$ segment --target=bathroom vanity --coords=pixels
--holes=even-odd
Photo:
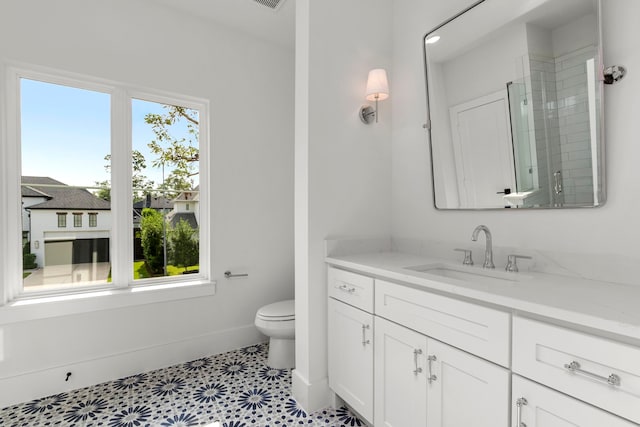
[[[388,252],[328,257],[328,312],[329,385],[335,393],[373,426],[393,426],[555,427],[562,426],[601,427],[628,427],[640,424],[640,287],[615,284],[534,272],[517,273],[486,269],[401,253]]]

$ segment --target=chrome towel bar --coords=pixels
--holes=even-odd
[[[224,272],[224,274],[225,278],[230,279],[228,278],[244,277],[248,277],[248,275],[247,273],[241,274],[232,274],[231,271],[228,270]]]

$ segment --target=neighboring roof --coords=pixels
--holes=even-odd
[[[110,210],[110,202],[106,201],[95,196],[85,189],[70,187],[63,183],[48,177],[22,176],[22,184],[29,184],[22,186],[22,195],[25,197],[46,197],[49,199],[39,204],[30,206],[26,209],[67,209],[90,210]],[[49,187],[51,186],[61,186],[59,187]]]
[[[144,208],[149,208],[159,210],[165,209],[172,210],[173,204],[171,200],[161,196],[159,197],[153,197],[149,195],[144,199],[133,204],[134,209],[138,210],[142,210]]]
[[[22,197],[41,197],[50,198],[53,197],[44,192],[30,186],[23,185],[21,188]]]
[[[188,222],[193,229],[194,229],[198,228],[198,224],[194,213],[192,212],[187,212],[183,213],[177,213],[171,218],[170,222],[173,227],[174,227],[179,223],[181,219],[183,219]]]

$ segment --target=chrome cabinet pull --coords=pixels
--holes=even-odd
[[[527,427],[527,425],[523,422],[522,421],[522,406],[524,406],[528,404],[528,402],[526,398],[522,397],[516,400],[517,419],[517,423],[515,427]]]
[[[413,372],[416,376],[423,371],[421,367],[418,367],[418,356],[422,354],[422,350],[420,349],[414,349],[414,361],[415,369]]]
[[[620,386],[621,380],[619,376],[615,374],[611,374],[607,377],[603,376],[581,369],[580,363],[576,361],[572,361],[568,364],[565,364],[564,367],[571,372],[584,375],[592,378],[598,380],[603,381],[610,385],[615,386]]]
[[[365,331],[369,329],[370,329],[370,325],[364,325],[363,323],[362,328],[362,345],[364,346],[368,344],[370,344],[370,340],[366,339]]]
[[[432,355],[427,357],[428,361],[428,366],[429,374],[428,381],[430,384],[435,381],[437,380],[437,376],[433,374],[432,373],[432,362],[433,362],[437,361],[437,357],[434,355]]]
[[[356,289],[355,287],[350,287],[345,284],[341,284],[343,285],[338,286],[338,290],[339,289],[344,292],[351,294],[355,293]]]

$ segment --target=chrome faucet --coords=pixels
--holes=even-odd
[[[471,239],[473,241],[477,241],[478,235],[480,231],[484,231],[485,233],[486,242],[485,259],[483,264],[483,268],[494,269],[495,267],[493,262],[492,243],[492,238],[490,230],[484,225],[478,225],[474,230]]]

